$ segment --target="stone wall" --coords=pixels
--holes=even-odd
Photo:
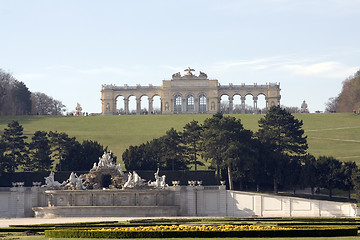
[[[273,217],[355,217],[357,214],[356,204],[329,201],[313,200],[302,198],[291,197],[226,190],[225,186],[201,186],[192,184],[187,186],[171,186],[166,189],[172,193],[171,206],[177,206],[177,215],[184,216],[228,216],[241,217],[250,216]],[[11,188],[0,188],[0,218],[30,217],[34,216],[33,207],[47,207],[51,204],[45,193],[45,189],[38,186],[28,187],[18,185]],[[146,215],[160,212],[156,210],[157,206],[152,206],[156,209]],[[130,216],[131,212],[124,212],[125,216]],[[101,211],[98,211],[97,216],[101,216]],[[116,194],[121,194],[121,190],[118,190]],[[78,192],[85,194],[86,190]],[[127,206],[113,206],[118,208]],[[83,208],[91,206],[79,206]],[[163,206],[164,209],[170,206]],[[60,206],[65,208],[68,206]],[[136,208],[138,206],[131,206]]]

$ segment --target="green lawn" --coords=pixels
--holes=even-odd
[[[113,151],[120,159],[123,152],[128,146],[142,143],[163,135],[166,131],[172,127],[181,131],[184,125],[192,120],[196,120],[201,123],[212,115],[147,115],[141,116],[130,115],[126,116],[102,116],[80,117],[59,117],[37,116],[13,117],[0,117],[0,134],[11,119],[19,121],[24,128],[24,132],[29,138],[36,130],[66,132],[68,135],[73,136],[79,141],[86,140],[96,140]],[[295,114],[296,118],[303,120],[305,133],[308,137],[309,148],[309,152],[316,156],[323,155],[332,156],[344,161],[348,160],[355,161],[360,165],[360,116],[351,113],[319,114]],[[255,131],[258,129],[258,120],[264,115],[243,114],[245,115],[232,115],[241,119],[245,128]]]

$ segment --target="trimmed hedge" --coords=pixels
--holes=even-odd
[[[151,231],[147,232],[133,231],[99,231],[77,230],[45,230],[45,237],[52,238],[208,238],[215,237],[219,238],[226,237],[325,237],[348,236],[357,236],[358,227],[329,227],[325,228],[303,228],[284,230],[269,230],[247,231]]]

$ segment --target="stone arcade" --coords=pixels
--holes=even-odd
[[[265,96],[266,103],[266,107],[269,108],[274,105],[280,105],[280,85],[277,83],[268,83],[265,85],[259,85],[255,83],[252,85],[246,85],[243,83],[239,85],[230,84],[226,86],[220,85],[216,79],[209,80],[207,74],[202,72],[197,76],[192,73],[194,70],[189,67],[183,71],[187,72],[183,77],[179,72],[172,75],[172,80],[162,80],[162,86],[140,86],[139,84],[135,86],[129,86],[126,84],[123,86],[107,85],[103,84],[101,92],[102,114],[107,115],[117,114],[118,109],[117,102],[117,98],[121,95],[124,99],[124,110],[125,114],[130,114],[129,107],[129,100],[131,96],[136,96],[136,113],[141,114],[141,98],[146,95],[149,100],[148,113],[154,112],[153,104],[153,100],[156,96],[160,97],[161,105],[160,110],[161,114],[177,114],[208,113],[213,114],[220,111],[220,101],[222,96],[227,95],[229,100],[229,110],[231,114],[233,110],[233,101],[235,96],[241,96],[241,108],[243,113],[245,110],[245,100],[247,95],[253,96],[253,106],[256,111],[257,107],[257,102],[259,94]]]

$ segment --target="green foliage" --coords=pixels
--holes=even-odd
[[[31,100],[31,93],[23,82],[22,82],[15,80],[11,91],[13,108],[13,114],[16,115],[26,115],[30,114],[31,110],[32,103]]]
[[[270,155],[268,155],[269,161],[272,163],[268,164],[267,174],[273,178],[274,186],[274,192],[278,192],[278,184],[284,181],[287,176],[288,178],[287,183],[291,185],[295,189],[297,184],[297,180],[301,170],[300,165],[300,157],[306,154],[306,151],[308,147],[306,137],[302,128],[303,122],[297,119],[290,113],[278,106],[273,106],[263,118],[259,120],[259,129],[256,135],[262,144],[264,144],[270,151]]]
[[[28,165],[27,163],[25,169],[29,171],[35,171],[33,170],[42,171],[47,171],[51,170],[53,162],[53,159],[51,159],[51,151],[50,142],[45,131],[37,131],[32,138],[32,142],[29,143],[30,159]]]
[[[231,116],[223,116],[220,112],[211,118],[205,120],[203,125],[202,142],[202,155],[204,159],[211,159],[213,167],[216,167],[218,176],[221,180],[221,168],[227,169],[227,174],[228,176],[230,189],[233,189],[232,166],[240,166],[237,163],[246,154],[251,155],[251,142],[252,132],[243,128],[241,120]],[[241,171],[241,167],[236,170]]]
[[[316,171],[318,179],[318,185],[325,188],[329,189],[329,197],[332,197],[332,189],[335,187],[340,186],[341,182],[341,162],[336,159],[332,157],[322,156],[321,156],[317,159],[316,164]]]
[[[178,132],[173,128],[171,128],[171,129],[167,131],[165,135],[161,138],[161,160],[164,165],[161,167],[167,170],[181,170],[188,169],[188,167],[189,161],[184,157],[185,150],[182,144],[182,141],[180,133]]]
[[[22,165],[26,163],[28,159],[27,143],[24,141],[27,137],[23,135],[23,128],[18,121],[13,120],[8,124],[8,128],[5,128],[2,136],[1,137],[6,150],[4,154],[4,158],[3,159],[5,163],[4,170],[10,172],[14,172],[18,166]]]
[[[196,172],[197,170],[197,166],[200,165],[205,165],[200,161],[198,161],[199,152],[201,151],[201,135],[203,130],[202,126],[200,126],[196,120],[192,120],[191,122],[186,124],[183,129],[184,129],[182,133],[182,143],[184,144],[185,148],[185,154],[188,158],[189,159],[191,164],[194,164],[195,170]]]

